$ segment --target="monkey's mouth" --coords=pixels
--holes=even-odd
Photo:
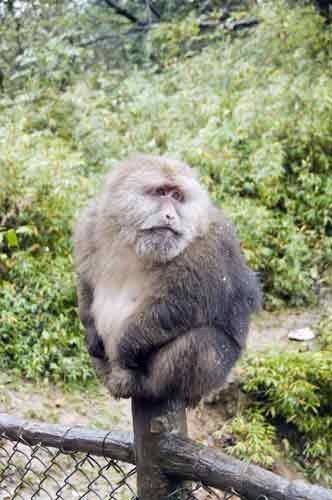
[[[180,232],[173,228],[169,226],[156,226],[143,230],[143,232],[153,234],[164,234],[165,236],[168,235],[180,236],[181,234]]]

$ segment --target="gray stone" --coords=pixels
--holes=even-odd
[[[304,327],[299,329],[293,330],[288,334],[288,338],[291,340],[302,341],[307,341],[312,340],[315,338],[315,334],[313,330],[312,329],[308,327]]]

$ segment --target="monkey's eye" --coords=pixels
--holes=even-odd
[[[160,187],[155,190],[155,194],[159,196],[166,196],[167,193],[165,188],[161,187]]]
[[[157,187],[150,189],[147,190],[147,193],[153,196],[163,197],[168,196],[172,197],[175,200],[180,202],[184,201],[184,196],[182,191],[175,187],[166,185],[164,186]]]
[[[181,203],[184,199],[184,196],[182,192],[178,189],[174,189],[172,192],[172,198],[176,200],[177,201],[181,201]]]

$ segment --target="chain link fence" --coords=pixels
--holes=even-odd
[[[125,500],[135,498],[135,468],[107,457],[100,457],[87,453],[66,452],[60,449],[49,448],[39,444],[31,446],[22,439],[18,442],[13,442],[7,439],[6,435],[2,434],[0,448],[0,500],[15,499],[25,500],[29,499],[48,500],[108,499]]]
[[[0,414],[0,500],[137,500],[136,487],[135,448],[132,434],[118,431],[105,431],[76,427],[67,427],[25,421],[8,415]],[[286,500],[332,500],[332,491],[300,481],[291,481],[259,468],[230,458],[225,455],[221,458],[208,448],[188,440],[165,434],[165,440],[159,441],[159,454],[157,460],[163,459],[162,473],[171,475],[176,469],[176,477],[182,478],[177,490],[160,500],[275,500],[276,498]],[[172,457],[169,463],[166,459],[170,453]]]
[[[0,432],[0,500],[38,500],[106,500],[138,500],[135,493],[136,469],[133,465],[105,456],[99,456],[89,453],[66,451],[62,447],[56,448],[45,446],[41,442],[33,445],[26,441],[20,434],[15,441],[4,432]],[[246,500],[235,491],[221,492],[198,483],[193,483],[188,487],[175,491],[166,500],[217,500]],[[256,500],[268,500],[266,496]]]

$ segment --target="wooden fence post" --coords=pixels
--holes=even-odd
[[[159,439],[160,435],[166,432],[176,434],[183,437],[187,436],[187,427],[185,405],[181,402],[175,402],[175,401],[158,404],[146,400],[132,399],[132,408],[137,474],[137,493],[139,500],[162,500],[172,493],[171,500],[181,500],[185,497],[183,491],[184,483],[163,473],[159,464]]]

